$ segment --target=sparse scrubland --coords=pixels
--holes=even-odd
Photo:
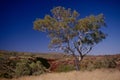
[[[120,55],[108,55],[96,56],[90,55],[85,57],[80,66],[80,71],[75,71],[74,60],[75,59],[71,56],[63,54],[38,54],[14,52],[0,51],[0,80],[9,80],[7,79],[16,80],[120,80]]]

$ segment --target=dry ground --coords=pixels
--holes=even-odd
[[[120,71],[119,70],[115,70],[109,69],[111,70],[102,69],[101,70],[87,71],[77,71],[79,72],[73,71],[69,72],[65,73],[66,72],[58,73],[50,73],[44,74],[40,76],[28,76],[15,79],[11,79],[14,80],[120,80]]]

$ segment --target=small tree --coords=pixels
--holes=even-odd
[[[79,14],[76,10],[72,11],[69,7],[69,9],[65,9],[64,7],[59,6],[57,7],[56,7],[51,10],[52,14],[53,15],[47,15],[43,18],[45,19],[36,19],[34,22],[34,29],[39,31],[46,32],[48,35],[50,39],[49,49],[50,48],[55,49],[59,49],[64,51],[65,52],[73,55],[75,59],[75,61],[76,69],[79,70],[80,68],[79,64],[80,64],[84,57],[85,56],[90,52],[94,45],[95,45],[104,39],[105,39],[106,35],[101,31],[101,27],[105,26],[104,18],[103,14],[97,15],[98,16],[91,15],[87,17],[80,19]],[[77,56],[79,55],[80,57]]]

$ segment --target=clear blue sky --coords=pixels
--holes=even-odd
[[[98,15],[96,14],[103,13],[105,16],[105,20],[107,24],[107,27],[103,29],[108,35],[108,37],[100,43],[94,47],[92,51],[90,52],[93,54],[111,54],[120,53],[120,10],[120,1],[118,0],[0,0],[0,50],[20,51],[25,52],[48,52],[48,47],[49,39],[47,38],[45,33],[43,33],[36,31],[33,30],[33,21],[37,18],[42,18],[46,15],[44,14],[50,14],[50,10],[54,7],[58,6],[62,6],[67,8],[71,8],[73,11],[74,9],[76,10],[80,13],[81,17],[82,18],[91,14]]]

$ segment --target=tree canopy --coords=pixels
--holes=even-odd
[[[34,29],[39,31],[46,32],[48,35],[50,39],[49,49],[50,48],[55,49],[59,49],[64,51],[65,52],[73,55],[74,56],[79,54],[81,59],[82,60],[84,56],[90,52],[94,45],[95,45],[100,42],[104,39],[106,38],[106,34],[104,32],[103,33],[101,28],[106,26],[104,19],[105,19],[103,14],[100,14],[96,16],[92,15],[88,16],[84,18],[80,18],[80,14],[75,10],[71,10],[70,8],[67,9],[63,7],[60,6],[53,8],[51,11],[52,14],[50,15],[45,15],[44,19],[39,18],[34,21]]]

